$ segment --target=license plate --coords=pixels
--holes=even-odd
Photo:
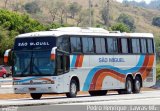
[[[36,91],[36,88],[29,88],[29,91]]]

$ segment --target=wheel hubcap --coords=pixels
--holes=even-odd
[[[137,80],[135,85],[137,90],[141,89],[140,88],[140,82],[138,81]]]
[[[76,93],[77,89],[76,84],[72,84],[71,87],[71,93],[74,94]]]
[[[128,92],[131,92],[132,90],[131,80],[130,82],[129,80],[127,86]]]

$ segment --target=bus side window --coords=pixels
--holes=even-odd
[[[96,49],[95,47],[96,53],[101,54],[102,54],[106,53],[105,40],[104,38],[95,38],[95,43]]]
[[[118,43],[117,38],[107,38],[107,43],[108,53],[109,53],[113,54],[118,53]]]
[[[82,47],[83,45],[82,50],[83,48],[83,53],[94,53],[94,47],[93,38],[89,37],[84,37],[86,38],[82,38]]]
[[[123,54],[125,54],[129,53],[128,43],[127,38],[123,38],[119,40],[121,40],[121,50]]]
[[[59,39],[58,37],[57,44],[58,49],[68,52],[70,52],[69,39],[68,37],[60,37]]]
[[[153,44],[153,40],[151,39],[147,39],[148,52],[149,54],[153,54],[154,52],[153,48],[154,48]]]
[[[82,47],[80,46],[82,46],[80,37],[70,37],[71,47],[71,52],[74,53],[81,53],[82,51]]]
[[[141,43],[141,52],[144,54],[148,53],[147,52],[147,46],[146,42],[147,44],[146,39],[140,39]]]
[[[139,39],[132,39],[132,53],[135,54],[139,54],[140,52],[140,43]]]

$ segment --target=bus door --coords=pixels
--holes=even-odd
[[[64,89],[67,87],[63,85],[65,85],[65,81],[68,81],[63,79],[66,78],[63,76],[67,75],[67,74],[69,71],[70,67],[70,63],[69,54],[59,51],[57,51],[57,58],[56,56],[57,60],[56,58],[57,67],[57,71],[58,79],[57,77],[58,81],[57,80],[58,84],[58,90],[59,92],[63,92],[67,89]]]

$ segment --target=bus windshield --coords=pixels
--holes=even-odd
[[[55,61],[51,61],[50,56],[51,51],[50,50],[40,51],[35,51],[31,50],[33,51],[15,51],[14,54],[14,62],[13,75],[14,77],[18,77],[35,76],[53,76],[55,73]]]

